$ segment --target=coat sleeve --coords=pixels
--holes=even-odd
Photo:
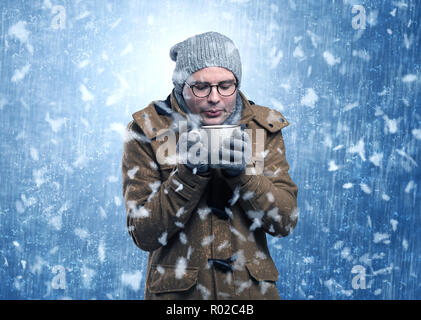
[[[274,133],[268,133],[265,145],[265,149],[268,153],[264,160],[264,173],[260,175],[242,175],[231,178],[225,178],[233,191],[239,191],[238,201],[247,215],[253,222],[253,228],[261,227],[265,231],[273,236],[287,236],[295,227],[298,218],[297,201],[298,188],[288,174],[289,166],[286,159],[284,142],[281,130]]]
[[[133,121],[127,125],[122,160],[122,186],[127,216],[127,223],[128,231],[137,246],[146,251],[153,251],[166,244],[169,239],[180,230],[189,219],[200,199],[211,177],[196,175],[182,164],[178,164],[176,168],[167,180],[163,181],[152,147],[137,124]]]

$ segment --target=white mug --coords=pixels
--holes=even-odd
[[[208,138],[208,148],[210,148],[209,157],[209,164],[212,166],[220,163],[221,159],[220,158],[219,152],[222,146],[222,141],[226,138],[231,136],[235,130],[241,130],[240,125],[237,125],[212,125],[202,126],[201,128],[206,134]],[[229,159],[225,159],[223,160],[229,161]]]

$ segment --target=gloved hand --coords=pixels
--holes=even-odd
[[[209,170],[207,144],[205,145],[204,141],[205,137],[201,135],[200,131],[196,129],[192,129],[194,130],[187,131],[180,134],[176,149],[181,163],[185,164],[194,173],[204,173]]]
[[[222,161],[219,167],[224,175],[230,177],[237,176],[245,172],[245,170],[251,158],[252,150],[252,144],[249,135],[243,130],[238,129],[233,132],[232,136],[224,139],[222,143],[221,154]]]

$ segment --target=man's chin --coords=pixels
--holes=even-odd
[[[202,118],[202,124],[205,125],[218,125],[222,124],[225,119],[222,117],[219,117],[215,118]]]

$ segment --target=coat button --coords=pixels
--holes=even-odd
[[[280,118],[280,122],[283,123],[284,121],[284,119],[282,118]]]
[[[269,127],[271,127],[272,129],[273,125],[272,123],[271,123],[269,123]]]

